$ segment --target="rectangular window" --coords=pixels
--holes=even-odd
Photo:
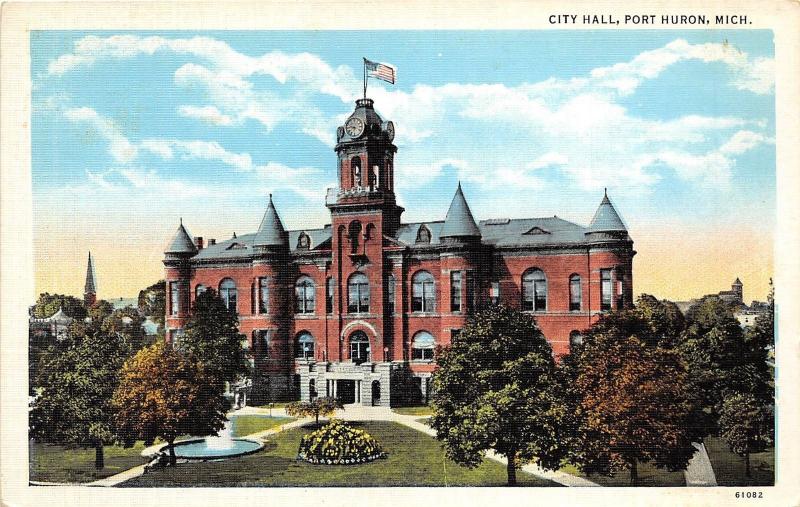
[[[606,311],[611,310],[612,304],[612,286],[611,269],[604,269],[600,271],[601,277],[601,311]]]
[[[260,356],[264,359],[268,359],[270,356],[270,330],[255,330],[253,333],[253,342],[254,347],[258,352]]]
[[[269,279],[265,277],[261,277],[259,280],[259,286],[258,303],[259,313],[264,314],[269,313]]]
[[[545,280],[537,280],[534,282],[535,300],[535,304],[534,311],[546,311],[547,289],[547,285]]]
[[[497,281],[491,283],[490,296],[490,301],[492,305],[498,305],[500,302],[500,283]]]
[[[333,278],[329,277],[326,280],[326,313],[333,313],[334,299],[334,285]]]
[[[427,361],[433,360],[433,356],[434,350],[433,348],[412,348],[412,360],[429,360]]]
[[[460,271],[455,271],[450,273],[451,291],[451,312],[461,312],[461,276],[462,276]]]
[[[389,275],[387,279],[387,304],[386,304],[388,315],[394,315],[395,311],[395,279],[393,275]]]
[[[170,282],[170,314],[173,316],[177,316],[180,311],[180,290],[178,282]]]

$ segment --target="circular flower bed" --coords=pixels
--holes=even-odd
[[[343,465],[366,463],[386,456],[377,441],[365,431],[354,428],[341,421],[333,419],[325,426],[302,437],[298,453],[298,458],[314,464]]]

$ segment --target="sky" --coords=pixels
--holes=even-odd
[[[191,234],[221,240],[256,230],[271,192],[287,229],[315,228],[330,222],[324,199],[326,188],[336,186],[335,133],[362,94],[362,56],[397,68],[396,85],[370,79],[368,93],[380,115],[396,126],[395,187],[406,221],[443,220],[459,180],[476,219],[553,216],[588,225],[606,189],[634,239],[634,291],[680,301],[727,289],[737,275],[743,281],[745,300],[765,299],[772,274],[775,225],[775,132],[773,32],[761,30],[549,31],[184,31],[142,32],[36,31],[31,34],[33,217],[36,291],[82,295],[88,251],[95,257],[99,298],[131,297],[163,276],[162,251],[182,219]]]

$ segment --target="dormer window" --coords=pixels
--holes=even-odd
[[[298,238],[297,243],[297,249],[309,249],[310,247],[310,238],[305,232],[301,232]]]
[[[247,247],[246,245],[238,242],[233,242],[225,249],[228,250],[235,250],[246,249]]]
[[[417,233],[416,243],[430,244],[431,240],[431,233],[427,226],[423,224],[420,227]]]

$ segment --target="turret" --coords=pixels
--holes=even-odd
[[[173,236],[164,252],[167,260],[184,260],[192,257],[198,253],[197,247],[193,241],[191,236],[184,227],[181,219],[180,224],[176,232]]]
[[[440,238],[444,241],[471,241],[480,240],[481,234],[465,198],[459,181],[456,192],[448,210],[445,220],[440,233]]]
[[[588,232],[584,233],[589,237],[597,237],[598,239],[609,238],[624,239],[628,238],[628,232],[624,222],[609,199],[606,190],[603,198],[590,224]]]
[[[288,249],[288,235],[277,212],[273,202],[272,196],[270,193],[268,205],[257,232],[253,240],[253,246],[258,251],[267,251],[284,250]]]

